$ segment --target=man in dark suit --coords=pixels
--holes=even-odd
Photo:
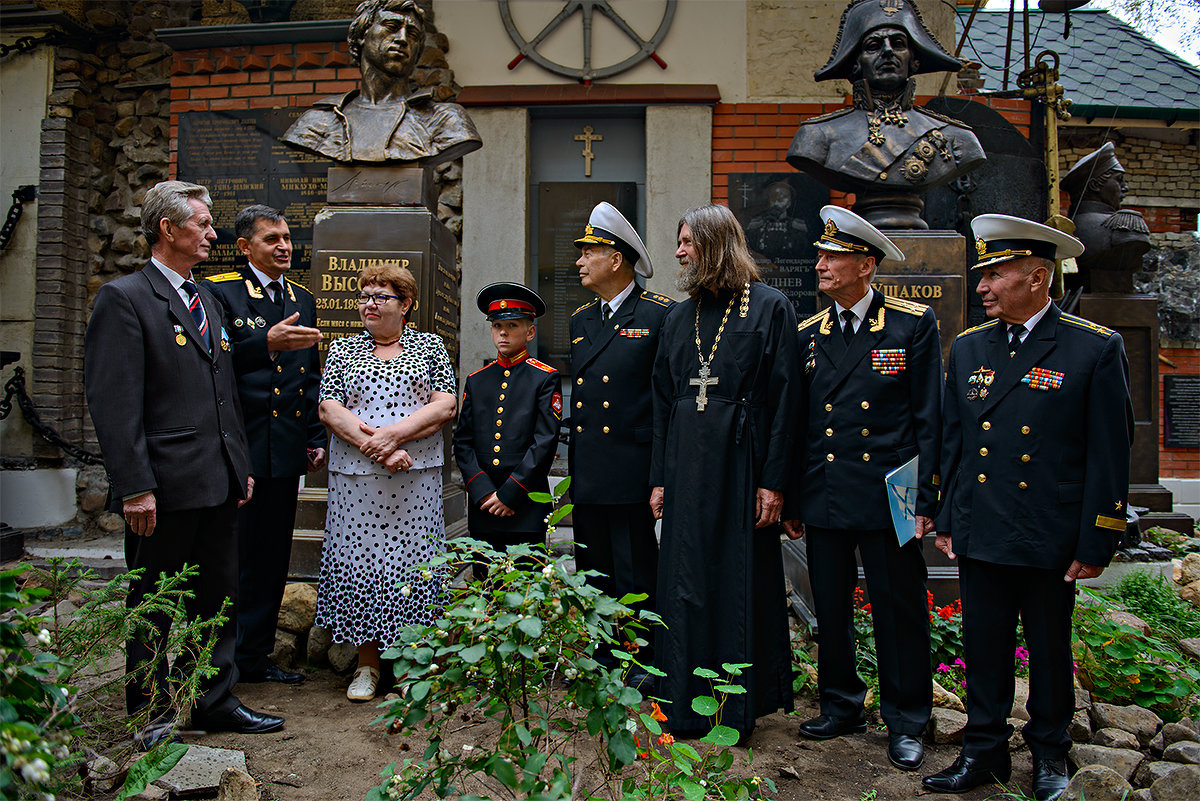
[[[940,394],[942,369],[937,323],[930,307],[882,294],[869,285],[882,258],[903,262],[904,254],[876,228],[847,209],[827,205],[820,213],[826,228],[819,240],[818,286],[835,303],[797,326],[805,356],[801,421],[805,436],[798,446],[788,501],[789,535],[805,537],[819,632],[818,678],[821,715],[800,725],[801,735],[816,740],[865,731],[864,703],[866,686],[856,671],[852,594],[857,580],[856,548],[861,556],[870,597],[879,673],[881,714],[889,730],[888,760],[901,770],[916,770],[925,760],[921,738],[931,713],[931,673],[925,566],[921,537],[931,530],[937,498]],[[917,457],[915,520],[897,532],[890,510],[885,474]]]
[[[569,462],[574,528],[576,569],[596,571],[602,575],[591,580],[600,590],[618,599],[629,593],[648,595],[633,608],[654,611],[659,553],[650,501],[649,471],[653,429],[651,378],[662,321],[675,301],[636,285],[635,273],[649,279],[654,271],[640,236],[618,210],[605,201],[593,208],[585,234],[574,242],[582,251],[577,263],[582,285],[599,297],[578,309],[570,318],[571,354],[572,359]],[[650,645],[637,655],[644,665],[653,659]]]
[[[305,674],[282,670],[268,658],[274,649],[277,620],[288,573],[300,475],[320,468],[325,460],[326,432],[316,413],[320,382],[315,305],[311,291],[284,277],[291,264],[292,246],[288,224],[280,211],[264,205],[253,205],[239,211],[235,219],[237,245],[249,263],[239,271],[214,276],[203,283],[222,304],[224,328],[229,334],[255,484],[254,499],[242,506],[238,514],[239,573],[236,658],[241,681],[270,681],[291,684],[302,682]]]
[[[228,338],[217,301],[191,279],[191,269],[207,257],[214,234],[208,190],[195,184],[169,180],[152,187],[143,201],[142,228],[151,248],[152,260],[139,272],[110,281],[100,289],[85,337],[85,385],[87,400],[110,480],[111,509],[126,518],[125,551],[127,567],[145,571],[131,586],[128,604],[134,606],[154,587],[161,573],[175,574],[186,564],[198,566],[199,576],[188,583],[195,596],[186,603],[188,617],[212,618],[237,592],[236,508],[251,495],[253,483]],[[147,748],[173,732],[164,648],[171,622],[168,614],[151,615],[151,630],[138,632],[128,643],[126,701],[131,715],[145,710],[151,721],[139,740]],[[260,734],[282,728],[284,719],[248,710],[231,692],[238,678],[234,660],[236,630],[229,610],[230,620],[220,628],[211,660],[217,674],[203,681],[192,717],[193,727]],[[190,669],[177,658],[174,672]]]
[[[1098,576],[1109,562],[1125,527],[1133,417],[1123,340],[1116,332],[1060,311],[1048,298],[1055,260],[1079,256],[1084,248],[1078,240],[1047,226],[1010,216],[987,214],[972,221],[981,278],[977,289],[990,321],[960,334],[950,352],[944,401],[942,468],[947,487],[936,517],[936,546],[959,563],[964,625],[968,720],[960,755],[948,768],[923,780],[928,791],[961,793],[994,780],[1007,781],[1011,771],[1008,718],[1014,699],[1013,657],[1019,615],[1030,657],[1029,720],[1022,733],[1033,757],[1033,792],[1038,801],[1058,798],[1067,784],[1065,759],[1072,742],[1066,731],[1074,710],[1071,628],[1076,580]]]

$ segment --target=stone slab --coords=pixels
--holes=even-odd
[[[196,745],[190,745],[187,753],[172,769],[153,783],[176,795],[190,795],[215,792],[226,769],[231,767],[246,771],[245,754],[240,751]]]

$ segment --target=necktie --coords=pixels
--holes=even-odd
[[[1021,336],[1026,330],[1024,326],[1020,324],[1015,324],[1010,329],[1010,341],[1009,343],[1010,357],[1016,353],[1021,344]]]
[[[272,299],[282,312],[284,306],[282,288],[280,283],[278,280],[269,282],[268,287],[272,294]]]
[[[602,322],[605,323],[609,320],[612,314],[612,309],[606,301],[602,301],[601,308],[602,318]]]
[[[182,285],[190,299],[188,308],[191,315],[200,332],[206,347],[211,352],[208,322],[204,308],[199,296],[196,285],[191,280],[185,280]]]
[[[844,341],[849,344],[854,334],[853,323],[855,316],[853,312],[847,309],[841,312],[840,316],[844,322],[842,330]]]

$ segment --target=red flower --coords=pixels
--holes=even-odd
[[[946,621],[950,621],[954,617],[955,613],[952,605],[947,605],[938,609],[938,613],[941,618]]]
[[[862,606],[862,611],[866,612],[867,614],[871,614],[871,603],[870,605],[869,603]]]
[[[675,738],[669,733],[663,733],[658,739],[659,744],[664,745],[669,745],[675,743]]]
[[[934,605],[933,596],[932,592],[927,590],[927,602],[929,610],[934,610]]]
[[[660,722],[664,722],[667,720],[667,716],[662,711],[658,703],[653,701],[651,703],[652,709],[651,718]]]

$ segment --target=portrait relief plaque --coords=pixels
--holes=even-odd
[[[829,201],[829,191],[824,185],[807,175],[795,173],[741,173],[729,175],[729,207],[741,224],[764,283],[779,289],[792,303],[799,319],[807,318],[819,309],[815,268],[818,255],[815,243],[822,229],[819,212]]]

